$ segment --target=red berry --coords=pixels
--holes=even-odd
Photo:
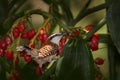
[[[94,60],[95,64],[99,65],[102,65],[104,62],[103,58],[98,57]]]
[[[92,38],[91,38],[89,46],[90,46],[90,47],[93,51],[98,50],[99,40],[98,42],[98,37],[95,33],[95,36],[94,34]]]
[[[40,67],[38,66],[37,66],[35,71],[36,71],[37,76],[38,75],[41,75],[42,73],[42,71]]]
[[[0,48],[0,56],[3,56],[4,54],[4,50]]]
[[[7,45],[10,45],[12,42],[12,40],[10,36],[8,35],[6,35],[4,39]]]
[[[39,41],[43,40],[43,35],[39,34],[37,38]]]
[[[93,37],[96,37],[98,39],[99,36],[96,32],[95,34],[94,32]]]
[[[67,38],[63,37],[60,41],[60,46],[64,46],[65,42],[66,42]]]
[[[88,25],[84,28],[89,31],[92,30],[93,26],[94,25]]]
[[[44,32],[42,42],[46,42],[46,41],[49,36],[46,32],[45,34]]]
[[[98,50],[98,44],[96,44],[90,43],[90,46],[89,46],[92,51],[94,51]]]
[[[27,53],[24,51],[20,53],[20,57],[24,57]]]
[[[19,33],[15,32],[13,34],[14,38],[18,38],[19,37]]]
[[[13,32],[18,32],[19,33],[20,32],[18,27],[14,27],[13,30]]]
[[[59,46],[59,51],[57,55],[61,55],[63,47],[61,46]]]
[[[27,34],[29,39],[33,38],[35,35],[36,34],[35,29],[30,29],[32,30],[29,30]]]
[[[24,57],[24,58],[26,62],[30,62],[32,60],[31,55],[27,55],[27,53]]]
[[[26,26],[24,22],[19,22],[18,24],[18,28],[20,32],[23,32],[25,30]]]
[[[9,50],[8,51],[7,49],[6,54],[7,59],[13,60],[13,51]]]
[[[46,42],[46,41],[49,36],[49,34],[45,33],[43,34],[39,34],[37,38],[37,39],[43,43]]]
[[[0,40],[0,48],[4,50],[8,47],[7,46],[6,42],[2,40],[1,42]]]
[[[18,38],[20,34],[20,32],[18,28],[17,27],[13,28],[13,31],[12,31],[14,38]]]
[[[80,35],[80,31],[78,30],[74,30],[69,34],[69,38],[76,37],[78,37]]]
[[[21,34],[21,38],[24,39],[28,38],[28,36],[27,32],[25,32]]]
[[[74,36],[79,36],[80,32],[79,30],[74,30],[76,31],[73,31]]]
[[[15,62],[17,65],[19,61],[19,57],[17,55]]]
[[[41,35],[45,33],[45,31],[42,27],[40,30],[40,33]]]
[[[97,44],[98,46],[99,40],[98,42],[98,38],[94,37],[92,37],[90,41],[92,44]]]

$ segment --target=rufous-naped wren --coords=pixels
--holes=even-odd
[[[58,51],[59,43],[61,39],[66,33],[67,32],[62,32],[60,33],[56,33],[49,36],[44,45],[39,48],[41,49],[37,49],[26,46],[21,45],[17,47],[16,46],[16,50],[20,52],[24,51],[29,55],[31,55],[32,59],[36,61],[39,65],[41,67],[43,67],[41,66],[47,62],[51,62],[52,60],[56,60],[57,56],[56,58],[56,55]]]

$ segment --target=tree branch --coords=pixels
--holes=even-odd
[[[86,16],[97,11],[104,9],[107,7],[106,4],[103,4],[99,5],[95,7],[88,9],[87,9],[84,11],[78,14],[78,15],[74,20],[74,24],[75,24]]]

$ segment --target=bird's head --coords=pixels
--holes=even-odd
[[[57,33],[53,34],[48,37],[47,41],[50,41],[54,43],[59,45],[59,42],[63,36],[67,34],[67,32],[60,32],[62,33]]]
[[[27,50],[25,49],[30,50],[32,49],[28,47],[23,45],[18,46],[16,47],[16,51],[17,51],[21,52]]]

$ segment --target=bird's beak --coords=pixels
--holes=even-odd
[[[67,34],[67,32],[61,32],[62,37],[63,36]]]

